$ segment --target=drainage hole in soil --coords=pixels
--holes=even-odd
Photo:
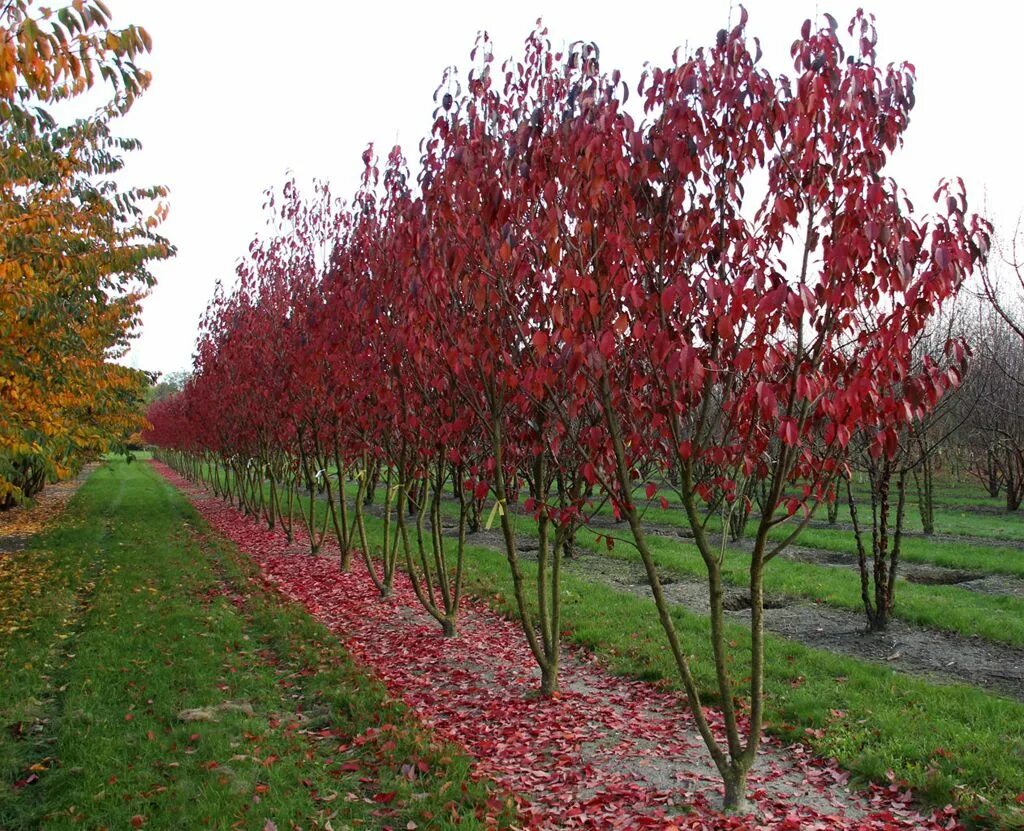
[[[749,594],[740,594],[727,595],[723,603],[725,610],[732,612],[737,612],[746,610],[751,608],[751,599]],[[764,609],[777,609],[784,608],[790,603],[787,599],[779,597],[765,597],[763,605]]]
[[[908,582],[926,585],[953,585],[979,579],[983,575],[976,573],[965,571],[947,570],[949,571],[935,571],[911,572],[905,575]]]

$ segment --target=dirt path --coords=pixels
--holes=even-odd
[[[418,604],[405,577],[398,573],[393,598],[382,603],[360,563],[347,573],[338,572],[335,552],[311,558],[301,541],[289,546],[280,531],[270,531],[185,482],[166,468],[156,468],[184,491],[207,520],[256,559],[267,581],[347,639],[349,648],[443,737],[458,742],[475,757],[478,772],[515,794],[526,828],[574,829],[681,828],[749,829],[756,826],[750,817],[715,814],[720,790],[691,716],[681,708],[677,694],[608,673],[595,658],[577,649],[565,648],[561,674],[563,691],[558,699],[541,699],[524,693],[536,688],[538,673],[518,626],[469,598],[460,615],[460,638],[441,638],[436,624]],[[910,808],[907,797],[878,786],[868,792],[850,792],[846,775],[832,763],[810,757],[804,747],[765,741],[750,785],[758,829],[938,829],[952,820],[948,812],[926,819]],[[720,715],[709,709],[708,716],[718,728]]]

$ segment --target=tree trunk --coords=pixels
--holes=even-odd
[[[840,499],[837,493],[836,497],[826,502],[827,520],[829,525],[835,525],[837,521],[840,507]]]
[[[1020,455],[1014,449],[1006,449],[1006,464],[1004,481],[1006,493],[1006,508],[1009,513],[1018,510],[1024,497],[1024,467],[1021,463]]]
[[[934,534],[934,495],[933,472],[931,457],[922,444],[921,446],[922,460],[920,474],[916,469],[914,474],[923,533],[928,536]]]
[[[514,529],[511,522],[511,512],[508,508],[509,490],[504,468],[504,441],[500,415],[496,415],[492,424],[492,451],[495,462],[494,487],[508,563],[511,571],[515,599],[523,631],[531,651],[542,674],[541,693],[547,696],[557,690],[557,663],[552,667],[545,644],[538,636],[526,597],[525,582],[520,565]]]
[[[723,775],[724,789],[723,808],[726,813],[745,813],[749,810],[746,796],[748,770],[731,769]]]

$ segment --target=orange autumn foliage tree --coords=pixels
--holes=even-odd
[[[154,282],[148,264],[174,253],[156,229],[165,212],[163,188],[125,188],[113,180],[123,166],[123,155],[139,147],[138,141],[115,136],[110,126],[148,85],[150,75],[135,64],[136,55],[149,50],[149,36],[138,26],[114,31],[105,4],[78,0],[60,9],[37,7],[29,0],[14,0],[0,8],[0,508],[38,491],[47,481],[71,475],[86,459],[120,445],[142,425],[141,406],[150,377],[115,363],[124,352],[138,318],[141,299]],[[54,105],[91,90],[99,78],[112,94],[92,116],[61,125],[53,116]]]

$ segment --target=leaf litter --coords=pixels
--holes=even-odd
[[[350,652],[413,710],[424,725],[464,748],[475,761],[475,776],[490,779],[514,797],[523,828],[640,829],[787,831],[899,831],[913,829],[954,831],[963,827],[951,805],[924,816],[914,804],[913,795],[897,781],[856,791],[849,787],[849,775],[833,761],[816,757],[800,744],[786,745],[771,737],[765,740],[748,782],[750,814],[724,816],[718,809],[722,786],[692,719],[679,695],[651,684],[611,674],[594,655],[567,645],[563,653],[560,694],[549,699],[536,696],[539,674],[517,624],[497,614],[477,598],[467,598],[460,613],[458,638],[447,638],[419,604],[405,575],[396,575],[393,596],[383,601],[357,560],[348,573],[339,572],[335,555],[310,556],[301,541],[290,545],[281,529],[270,530],[181,477],[167,466],[154,462],[154,468],[186,494],[210,524],[258,563],[264,583],[294,601],[344,639]],[[721,732],[721,715],[711,707],[705,710],[715,730]]]

